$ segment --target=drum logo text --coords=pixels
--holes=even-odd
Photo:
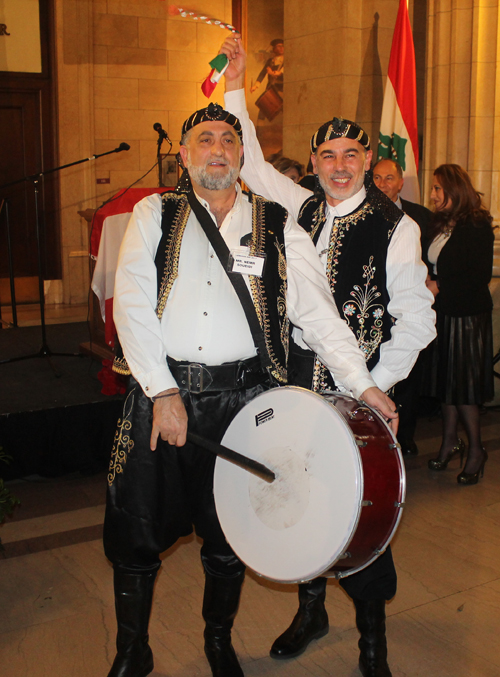
[[[261,412],[255,416],[256,424],[257,427],[262,424],[274,418],[274,409],[273,411],[272,407]]]

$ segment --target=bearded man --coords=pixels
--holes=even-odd
[[[132,373],[112,455],[104,532],[105,555],[113,562],[117,624],[117,654],[108,677],[143,677],[153,671],[153,657],[147,632],[156,574],[160,564],[159,554],[194,530],[203,541],[201,556],[205,577],[203,607],[205,652],[214,677],[240,677],[244,676],[231,643],[231,630],[238,606],[245,568],[226,541],[217,517],[213,493],[214,456],[186,440],[187,430],[219,443],[232,419],[247,402],[273,384],[287,384],[288,321],[302,328],[304,339],[345,387],[392,419],[397,419],[392,401],[374,385],[352,334],[338,315],[311,240],[281,206],[253,194],[243,194],[237,182],[243,155],[241,126],[237,118],[215,104],[192,114],[183,124],[180,154],[193,188],[188,191],[149,196],[136,205],[120,250],[115,286],[114,319],[124,356],[118,368]],[[242,274],[234,266],[228,274],[229,253],[243,249],[252,274]],[[257,332],[249,329],[253,312],[261,324]],[[233,280],[242,280],[243,290],[233,288]],[[245,293],[250,303],[244,310]]]
[[[246,108],[244,89],[246,55],[239,37],[232,36],[225,41],[221,49],[230,59],[226,74],[226,108],[241,119],[245,148],[245,163],[241,178],[253,190],[270,199],[280,202],[310,235],[328,277],[330,289],[339,311],[356,338],[375,382],[381,390],[388,391],[409,373],[419,353],[435,336],[435,315],[432,309],[433,298],[425,284],[427,270],[421,260],[418,226],[374,186],[370,169],[372,155],[368,134],[354,122],[336,117],[322,125],[310,139],[311,159],[318,189],[312,193],[281,175],[265,161]],[[363,571],[341,579],[340,584],[354,601],[360,648],[359,666],[364,677],[390,677],[385,628],[385,603],[396,594],[397,578],[390,547]],[[322,577],[299,585],[299,609],[289,628],[275,641],[271,649],[271,657],[285,659],[301,654],[312,640],[328,633],[328,616],[325,608],[326,578]],[[291,380],[294,384],[320,392],[341,386],[322,361],[308,347],[299,328],[294,327],[290,361]]]

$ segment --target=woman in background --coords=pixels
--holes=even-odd
[[[273,165],[279,172],[291,179],[294,183],[298,183],[304,175],[304,165],[297,161],[290,158],[284,157],[278,153],[267,156],[266,161]]]
[[[492,273],[494,239],[491,214],[482,205],[480,193],[475,190],[467,173],[459,165],[443,163],[434,173],[431,197],[435,211],[430,233],[427,257],[435,273],[428,278],[428,286],[436,297],[437,325],[436,353],[437,369],[434,394],[442,403],[443,437],[438,457],[428,462],[430,470],[443,471],[453,456],[459,453],[462,459],[465,448],[457,433],[459,417],[467,433],[469,447],[465,466],[456,479],[459,484],[469,485],[477,483],[488,457],[481,443],[479,405],[493,398],[492,301],[488,286]]]

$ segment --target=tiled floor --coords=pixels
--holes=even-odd
[[[500,528],[500,413],[490,409],[482,418],[484,440],[490,456],[484,478],[476,487],[457,486],[458,461],[452,462],[447,472],[432,474],[427,469],[427,460],[438,447],[440,421],[419,420],[418,435],[420,455],[409,462],[407,508],[392,546],[399,577],[399,592],[387,608],[390,663],[394,677],[498,677],[500,673]],[[23,502],[14,519],[0,527],[8,558],[0,559],[0,672],[7,677],[105,677],[113,660],[115,628],[111,568],[104,556],[100,539],[106,481],[104,473],[90,478],[73,476],[57,480],[36,479],[12,484],[11,488]],[[273,661],[267,654],[273,639],[285,628],[296,609],[296,586],[282,586],[264,581],[249,573],[247,577],[234,632],[234,643],[247,677],[274,675],[285,677],[359,677],[357,666],[357,638],[352,603],[334,581],[329,584],[327,599],[331,633],[312,645],[303,656],[289,661]],[[152,677],[190,677],[211,675],[202,650],[202,621],[200,616],[203,576],[199,558],[199,544],[193,539],[187,539],[166,556],[156,587],[150,631],[156,666]]]

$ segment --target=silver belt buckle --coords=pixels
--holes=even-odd
[[[204,369],[202,365],[198,363],[193,363],[188,365],[188,388],[189,392],[195,393],[199,393],[203,392],[204,386],[204,379],[203,375]]]

